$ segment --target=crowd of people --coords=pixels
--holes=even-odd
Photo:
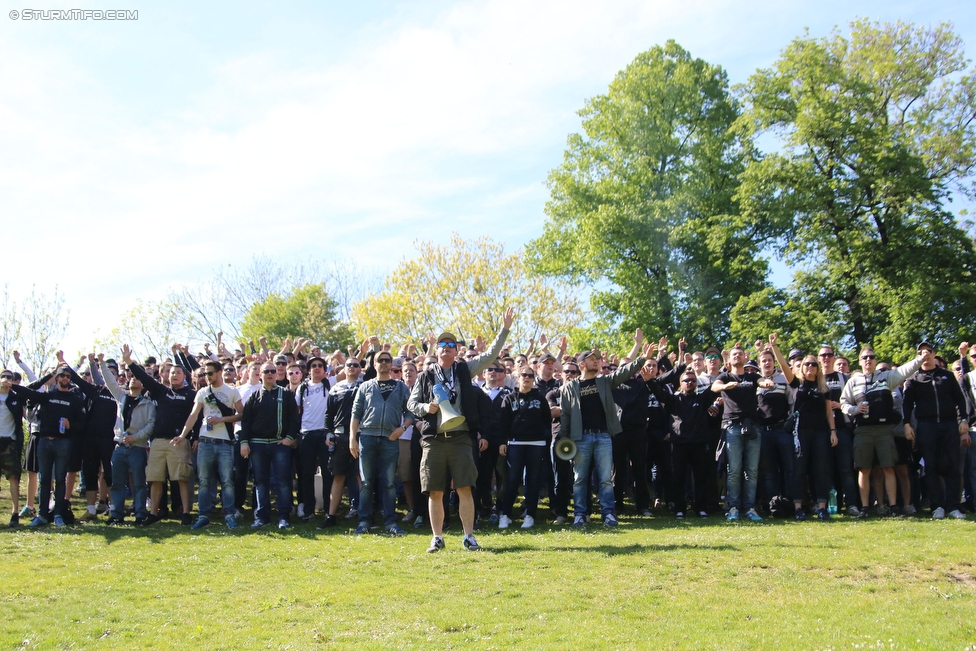
[[[325,353],[309,339],[285,340],[279,350],[270,350],[264,338],[229,349],[222,340],[194,354],[184,345],[173,345],[171,358],[137,360],[127,344],[118,359],[92,353],[73,366],[58,352],[56,367],[39,377],[14,353],[17,370],[0,372],[0,474],[10,482],[12,527],[70,526],[76,519],[70,503],[80,473],[86,521],[152,526],[170,514],[195,531],[220,520],[236,529],[250,509],[252,528],[288,528],[301,520],[325,531],[346,517],[357,536],[377,529],[401,537],[409,527],[431,529],[431,554],[445,547],[443,532],[454,513],[463,529],[462,547],[478,551],[475,528],[534,528],[546,503],[550,522],[583,529],[596,519],[612,528],[626,507],[636,516],[712,517],[759,522],[765,517],[829,520],[834,512],[853,517],[915,515],[929,508],[932,518],[964,518],[976,509],[976,449],[971,445],[970,424],[976,421],[976,353],[964,342],[950,368],[927,341],[918,344],[916,357],[899,365],[879,359],[869,345],[858,350],[857,370],[831,347],[781,352],[776,333],[747,346],[690,351],[682,338],[672,351],[666,338],[649,343],[637,329],[632,349],[620,357],[592,348],[568,355],[566,338],[538,340],[519,352],[507,341],[515,313],[508,309],[494,341],[464,341],[448,331],[402,347],[371,337],[358,348]],[[24,469],[28,476],[26,492],[19,486]]]

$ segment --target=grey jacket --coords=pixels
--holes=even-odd
[[[407,402],[410,396],[410,390],[404,382],[398,380],[394,389],[384,401],[378,379],[374,378],[361,384],[354,398],[351,417],[359,422],[359,436],[389,436],[391,432],[405,423],[412,424],[415,418],[407,409]]]
[[[146,394],[133,409],[129,429],[124,429],[123,412],[123,406],[126,399],[132,399],[125,390],[121,388],[110,373],[107,365],[103,360],[99,365],[103,377],[107,379],[105,383],[118,404],[116,424],[114,430],[116,443],[121,445],[123,438],[127,435],[133,436],[135,440],[130,446],[146,448],[148,444],[149,438],[153,430],[156,414],[156,410],[154,402]]]
[[[646,360],[643,356],[639,356],[632,361],[621,366],[611,374],[596,376],[595,381],[605,413],[609,433],[613,436],[622,432],[618,410],[613,400],[612,389],[627,381],[642,367]],[[582,417],[580,406],[580,379],[576,378],[562,385],[560,393],[560,437],[579,441],[583,439]]]

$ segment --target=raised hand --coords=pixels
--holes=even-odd
[[[504,329],[510,329],[514,320],[515,315],[515,311],[513,307],[508,307],[505,312],[503,318],[503,325]]]

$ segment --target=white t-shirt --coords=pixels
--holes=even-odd
[[[8,394],[0,394],[0,438],[13,438],[15,434],[16,424],[16,420],[5,403],[6,398]]]
[[[296,400],[303,409],[302,413],[301,432],[306,432],[324,429],[328,392],[331,383],[327,380],[319,383],[309,382],[304,390],[300,387],[296,394]]]
[[[200,437],[229,440],[226,426],[222,423],[215,424],[209,429],[206,421],[209,416],[222,417],[221,410],[214,400],[218,400],[226,406],[233,409],[235,404],[242,399],[236,387],[224,384],[216,388],[208,386],[198,390],[195,397],[195,403],[203,404],[203,421],[200,431]]]
[[[253,384],[249,384],[238,387],[238,389],[242,403],[246,403],[247,400],[252,393],[259,390],[263,386],[261,382]],[[235,425],[235,432],[240,432],[241,428],[241,423],[239,420]]]

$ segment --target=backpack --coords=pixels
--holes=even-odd
[[[888,385],[887,381],[877,381],[869,385],[865,378],[865,391],[863,401],[869,405],[869,412],[865,414],[858,414],[855,420],[857,426],[863,426],[885,424],[891,424],[902,418],[895,414],[893,397],[892,392]]]

